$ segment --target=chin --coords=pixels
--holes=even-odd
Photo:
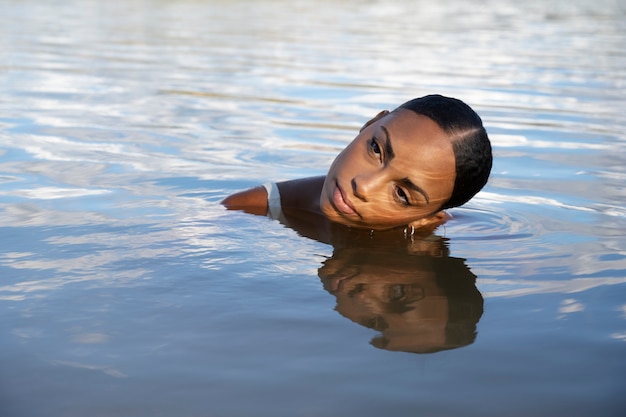
[[[323,194],[320,200],[320,209],[324,216],[331,220],[336,216],[336,213],[334,209],[327,198],[326,198],[324,194]]]

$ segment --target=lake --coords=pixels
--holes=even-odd
[[[203,0],[6,1],[0,5],[0,415],[9,417],[138,416],[316,416],[624,416],[626,410],[626,4],[617,0],[525,1],[407,1]],[[427,238],[396,235],[390,245],[377,233],[348,231],[339,242],[323,243],[272,219],[224,209],[219,202],[228,194],[263,183],[325,174],[328,166],[368,119],[407,100],[434,92],[460,98],[480,113],[494,146],[494,164],[489,184],[465,206],[449,210],[452,219]]]

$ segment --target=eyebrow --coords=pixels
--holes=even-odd
[[[391,142],[391,137],[387,129],[384,125],[380,125],[381,129],[384,131],[386,138],[384,145],[386,157],[386,161],[391,161],[395,156]],[[407,177],[406,177],[401,181],[406,187],[415,191],[422,195],[426,201],[427,204],[429,204],[430,200],[428,195],[425,190],[414,183]]]
[[[425,191],[420,187],[412,182],[412,181],[407,177],[402,180],[402,181],[407,187],[421,194],[425,199],[427,204],[429,204],[429,197]]]
[[[387,161],[391,161],[395,156],[395,154],[391,145],[391,138],[389,132],[385,126],[381,124],[381,128],[384,132],[386,136],[386,140],[384,144],[386,159]]]

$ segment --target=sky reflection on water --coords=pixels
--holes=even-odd
[[[204,1],[132,1],[8,2],[0,7],[5,21],[0,27],[0,282],[0,414],[13,416],[134,415],[320,415],[518,415],[619,416],[626,410],[624,345],[626,341],[626,118],[623,91],[626,84],[626,11],[619,1],[522,2],[489,0],[483,8],[464,1],[416,2]],[[259,183],[321,174],[364,122],[380,110],[432,91],[463,98],[482,115],[495,147],[494,169],[489,185],[435,235],[441,251],[425,251],[434,241],[353,233],[330,245],[300,236],[298,231],[261,217],[225,211],[218,203],[228,193]],[[442,342],[454,304],[436,285],[442,279],[431,265],[446,265],[470,280],[469,293],[485,301],[479,315],[476,302],[462,302],[475,336],[431,354],[406,353]],[[355,272],[342,280],[344,287],[333,287],[332,274]],[[374,260],[387,255],[396,262],[385,267]]]

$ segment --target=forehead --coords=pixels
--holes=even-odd
[[[413,165],[419,171],[424,168],[430,168],[442,174],[455,174],[454,154],[450,138],[436,122],[425,116],[406,109],[397,109],[379,121],[377,130],[382,130],[383,135],[387,135],[395,154],[395,158]]]
[[[410,110],[400,108],[395,110],[380,120],[380,126],[384,126],[388,130],[393,132],[396,139],[408,140],[415,143],[435,145],[444,148],[451,146],[448,136],[438,124],[428,117],[414,112]]]

